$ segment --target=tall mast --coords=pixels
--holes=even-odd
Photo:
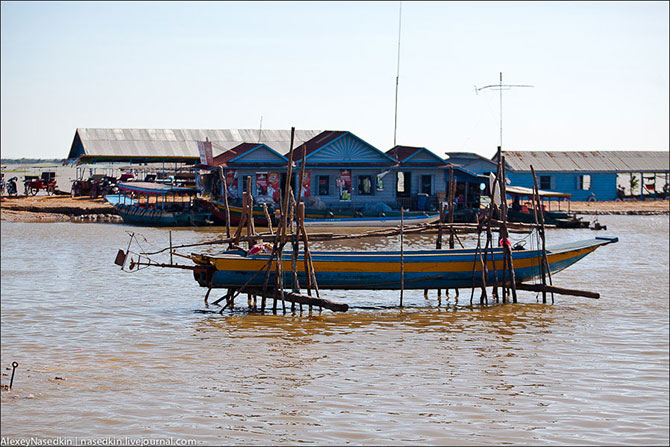
[[[400,57],[400,49],[401,27],[402,6],[402,2],[399,2],[399,14],[398,37],[398,46],[397,69],[396,81],[395,92],[395,111],[394,134],[394,141],[393,145],[395,148],[396,144],[397,122],[398,96],[399,75]]]

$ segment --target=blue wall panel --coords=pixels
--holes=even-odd
[[[616,189],[617,173],[590,173],[586,172],[578,173],[536,172],[539,184],[541,176],[547,175],[551,177],[551,186],[550,191],[568,193],[572,194],[571,200],[576,201],[585,201],[594,193],[597,201],[606,201],[616,199],[617,190]],[[531,173],[517,172],[508,171],[507,176],[511,181],[511,185],[533,188],[534,184],[533,178]],[[589,190],[584,190],[578,189],[579,175],[590,175],[591,179]],[[540,186],[540,189],[547,189]]]

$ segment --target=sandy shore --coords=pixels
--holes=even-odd
[[[114,207],[101,198],[93,199],[86,197],[54,196],[39,195],[27,197],[2,197],[0,204],[0,220],[12,222],[64,222],[68,221],[83,222],[122,222]],[[649,215],[670,214],[670,202],[666,200],[646,200],[642,201],[575,202],[571,202],[570,210],[578,214],[593,215],[620,214],[639,215]]]

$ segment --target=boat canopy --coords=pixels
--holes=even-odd
[[[508,195],[513,196],[529,197],[533,197],[533,189],[519,186],[506,186],[506,191]],[[565,198],[569,199],[572,195],[569,193],[556,192],[539,190],[538,192],[540,197],[545,198]]]
[[[146,194],[155,195],[165,195],[169,193],[173,193],[191,195],[196,195],[198,191],[196,188],[190,187],[183,187],[167,185],[158,183],[144,182],[120,182],[118,185],[119,189],[123,191],[129,191]]]

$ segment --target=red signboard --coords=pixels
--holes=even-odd
[[[267,178],[267,174],[265,173],[259,173],[257,174],[256,175],[256,186],[257,194],[260,196],[266,196],[267,194],[268,185]]]
[[[280,177],[279,173],[275,172],[269,172],[267,179],[267,196],[272,198],[274,202],[278,204],[280,200]]]
[[[238,195],[238,191],[236,183],[236,170],[229,170],[227,171],[226,172],[226,183],[228,190],[228,195],[232,197],[237,197]]]
[[[341,170],[340,175],[336,181],[340,194],[340,200],[345,201],[351,201],[351,170]]]
[[[305,172],[302,180],[301,187],[302,185],[301,193],[303,198],[305,198],[310,197],[311,193],[311,178],[310,173],[306,172]]]

